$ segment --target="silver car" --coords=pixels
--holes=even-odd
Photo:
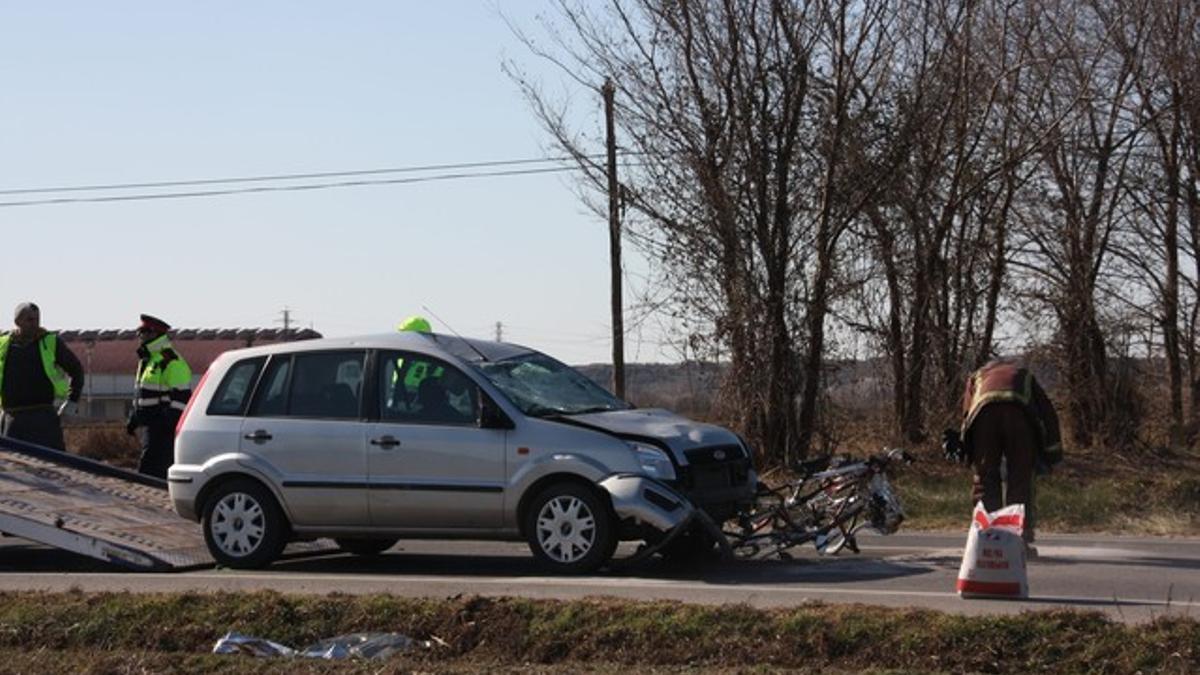
[[[751,500],[757,483],[748,448],[735,434],[721,427],[698,423],[660,409],[635,409],[560,362],[523,346],[412,332],[364,337],[302,341],[227,352],[210,366],[181,420],[168,480],[175,511],[201,523],[209,550],[221,565],[251,568],[270,564],[289,540],[331,537],[349,552],[367,555],[383,552],[401,538],[525,539],[537,560],[560,572],[589,572],[608,562],[619,540],[690,542],[710,547],[713,542],[688,531],[701,511],[708,522],[725,520]]]

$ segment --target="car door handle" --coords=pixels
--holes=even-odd
[[[259,429],[249,434],[244,435],[244,439],[259,443],[263,443],[272,439],[273,437],[268,431]]]
[[[378,446],[384,449],[391,449],[401,445],[401,441],[389,435],[387,435],[368,441],[373,445]]]

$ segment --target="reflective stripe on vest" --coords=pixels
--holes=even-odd
[[[150,356],[139,364],[137,379],[138,390],[134,402],[135,407],[146,409],[160,405],[181,409],[171,395],[174,389],[186,392],[190,389],[192,374],[190,368],[184,359],[176,353],[175,357],[167,361],[162,351],[173,348],[168,337],[164,334],[144,346],[150,351]],[[186,399],[186,393],[181,398]]]
[[[982,369],[973,374],[974,383],[972,400],[961,428],[961,433],[965,437],[978,414],[986,405],[996,402],[1017,402],[1028,410],[1032,400],[1032,388],[1033,378],[1031,373],[1025,369],[1017,369],[1014,374],[1021,377],[1021,382],[1017,386],[987,391],[983,391],[984,384],[987,373]]]
[[[66,399],[70,392],[70,382],[67,376],[58,366],[56,361],[57,341],[57,333],[47,332],[39,341],[39,351],[44,371],[53,388],[54,396],[60,399]],[[0,335],[0,406],[3,405],[2,397],[4,372],[4,368],[11,341],[12,334]]]

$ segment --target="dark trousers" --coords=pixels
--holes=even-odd
[[[972,461],[975,473],[973,488],[973,501],[982,500],[987,511],[994,511],[1012,504],[1024,504],[1026,508],[1024,538],[1028,542],[1034,541],[1035,512],[1033,479],[1037,439],[1036,432],[1021,405],[1013,402],[1000,402],[987,405],[977,415],[971,427]],[[1002,494],[1001,461],[1006,465],[1005,489]]]
[[[140,473],[165,479],[169,468],[174,461],[174,438],[175,426],[178,419],[178,414],[163,413],[145,416],[137,431],[141,447],[141,454],[138,469]]]
[[[18,440],[59,450],[65,450],[64,437],[59,417],[53,406],[48,405],[43,407],[30,408],[14,411],[4,411],[0,417],[0,434]]]

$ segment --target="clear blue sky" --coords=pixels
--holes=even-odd
[[[360,2],[79,2],[4,3],[0,14],[0,189],[331,171],[539,157],[553,152],[514,84],[500,70],[506,56],[560,79],[525,53],[488,0]],[[426,304],[461,333],[488,337],[502,320],[507,339],[543,349],[569,362],[609,361],[607,225],[580,204],[568,175],[547,175],[212,198],[0,208],[0,307],[7,325],[12,307],[27,298],[40,303],[48,328],[132,328],[140,311],[154,313],[180,327],[271,327],[287,305],[300,323],[332,336],[385,331]],[[655,335],[630,335],[628,360],[662,361]],[[503,4],[505,14],[521,24],[547,8],[532,2]]]

